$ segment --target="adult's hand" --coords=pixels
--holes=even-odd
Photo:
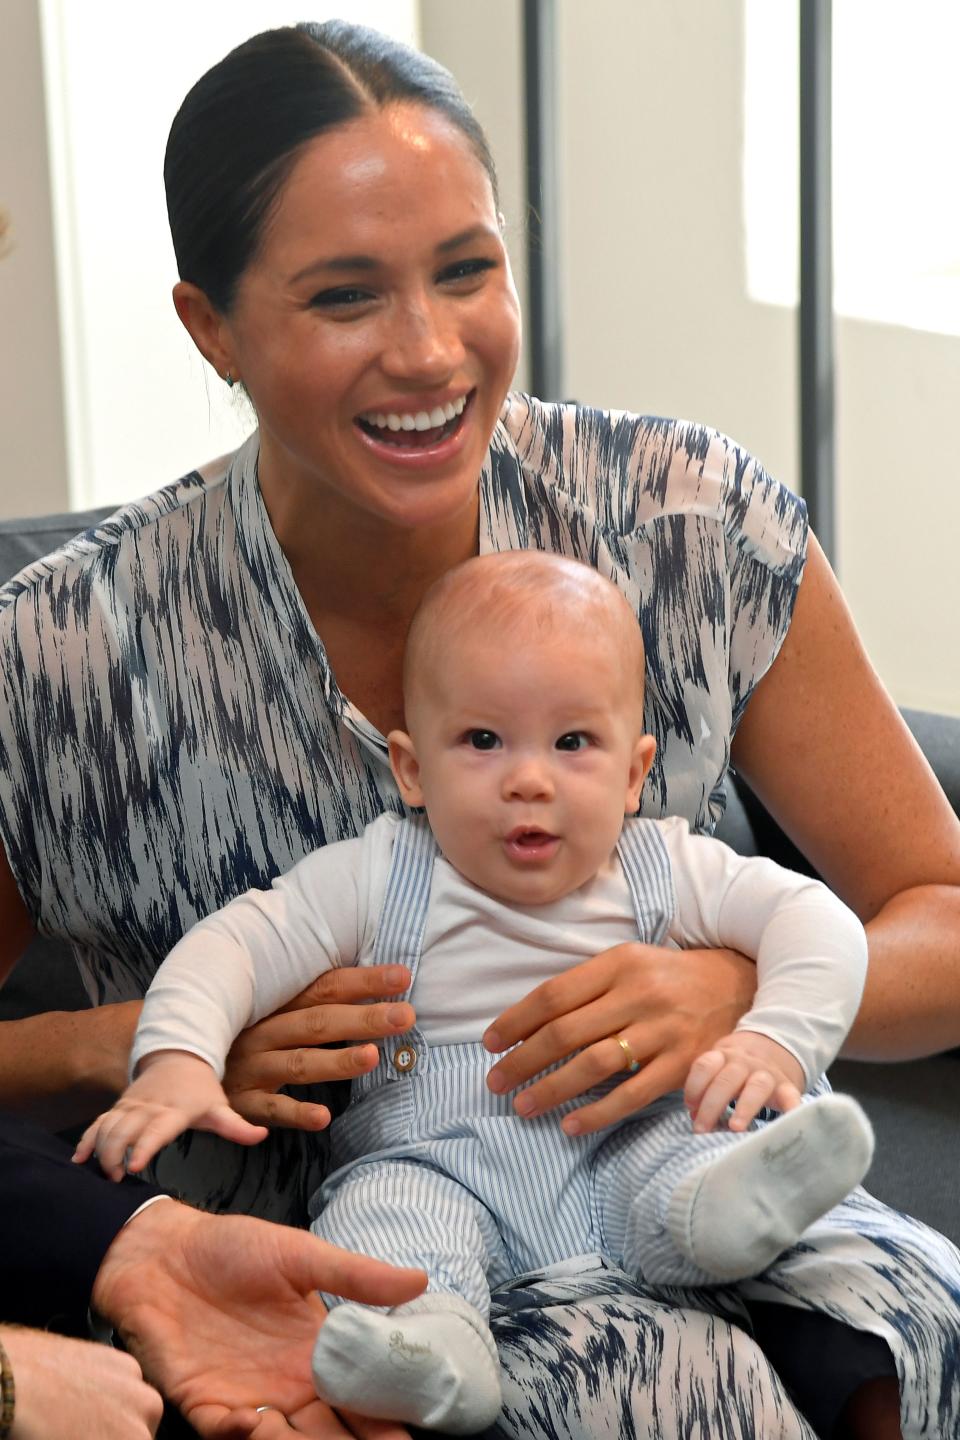
[[[10,1440],[86,1440],[86,1436],[104,1440],[146,1440],[155,1435],[164,1408],[159,1393],[144,1381],[139,1364],[131,1355],[103,1346],[36,1330],[0,1327],[0,1338],[10,1358],[16,1389],[15,1420]]]
[[[279,1094],[280,1088],[354,1078],[372,1070],[380,1059],[377,1045],[371,1042],[407,1031],[415,1022],[415,1012],[408,1003],[389,1002],[389,997],[403,994],[411,982],[410,972],[402,966],[331,969],[314,981],[285,1008],[241,1033],[229,1053],[223,1083],[232,1107],[253,1124],[320,1131],[331,1122],[328,1108]]]
[[[621,1035],[641,1068],[602,1098],[582,1106],[563,1119],[562,1128],[569,1134],[594,1132],[629,1116],[670,1091],[681,1088],[694,1059],[735,1028],[736,1023],[751,1005],[756,987],[756,966],[737,952],[726,950],[674,950],[631,942],[613,948],[545,982],[497,1018],[483,1038],[487,1049],[496,1053],[515,1047],[490,1070],[487,1084],[498,1093],[510,1091],[561,1060],[567,1062],[519,1093],[513,1105],[526,1118],[545,1112],[625,1070],[625,1052],[616,1039]]]
[[[405,1429],[382,1421],[337,1418],[316,1396],[311,1377],[312,1349],[326,1311],[316,1292],[319,1288],[367,1303],[392,1306],[421,1293],[427,1280],[422,1271],[404,1270],[330,1246],[306,1232],[250,1218],[208,1215],[166,1198],[147,1207],[121,1230],[104,1258],[92,1293],[93,1306],[117,1329],[148,1377],[177,1405],[201,1436],[225,1440],[247,1433],[266,1440],[297,1434],[323,1440],[344,1440],[352,1434],[366,1440],[410,1440]],[[274,1407],[263,1415],[255,1413],[259,1406]]]

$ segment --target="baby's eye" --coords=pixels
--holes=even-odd
[[[488,751],[496,749],[500,744],[499,738],[493,731],[477,729],[467,733],[467,741],[475,750]]]
[[[555,748],[561,751],[575,752],[588,747],[589,741],[587,735],[582,732],[569,732],[558,738]]]

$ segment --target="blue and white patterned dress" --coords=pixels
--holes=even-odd
[[[219,476],[195,474],[133,505],[22,573],[0,591],[0,827],[17,884],[40,930],[71,942],[91,998],[98,1003],[141,997],[161,959],[190,924],[251,886],[263,887],[316,846],[355,835],[380,812],[403,809],[390,774],[383,737],[342,697],[267,517],[256,479],[258,444],[254,435]],[[773,662],[788,627],[806,550],[805,508],[728,439],[696,425],[550,405],[513,395],[506,402],[481,475],[480,551],[537,547],[581,558],[611,577],[637,610],[647,647],[647,727],[658,739],[658,756],[643,796],[643,813],[683,815],[694,829],[710,830],[719,816],[732,735],[754,686]],[[505,1366],[505,1434],[541,1440],[610,1437],[809,1437],[813,1435],[746,1330],[742,1288],[656,1293],[613,1271],[530,1277],[499,1293],[493,1321]],[[827,1242],[753,1283],[759,1297],[817,1311],[885,1336],[904,1380],[904,1435],[960,1438],[960,1273],[953,1247],[860,1194],[851,1204],[848,1244],[858,1251],[865,1284],[833,1286]],[[277,1132],[263,1148],[238,1150],[208,1136],[188,1136],[161,1156],[157,1178],[199,1202],[302,1221],[325,1159],[318,1138]]]

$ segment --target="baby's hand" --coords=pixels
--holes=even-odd
[[[801,1065],[787,1049],[764,1035],[749,1031],[738,1031],[720,1039],[711,1049],[697,1058],[691,1066],[684,1090],[684,1097],[696,1133],[714,1129],[730,1103],[736,1101],[735,1109],[727,1127],[735,1132],[745,1130],[761,1109],[767,1106],[782,1112],[800,1105],[805,1081]]]
[[[93,1122],[82,1135],[72,1158],[81,1164],[95,1154],[104,1173],[117,1182],[127,1173],[140,1172],[158,1151],[188,1128],[208,1130],[236,1143],[252,1145],[267,1137],[267,1127],[252,1125],[233,1110],[212,1068],[203,1059],[183,1051],[158,1051],[145,1058],[136,1077],[112,1107]]]

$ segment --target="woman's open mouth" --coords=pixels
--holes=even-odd
[[[399,450],[427,450],[439,446],[457,434],[475,394],[475,390],[457,400],[428,410],[401,412],[368,412],[356,418],[357,426],[376,443]]]

